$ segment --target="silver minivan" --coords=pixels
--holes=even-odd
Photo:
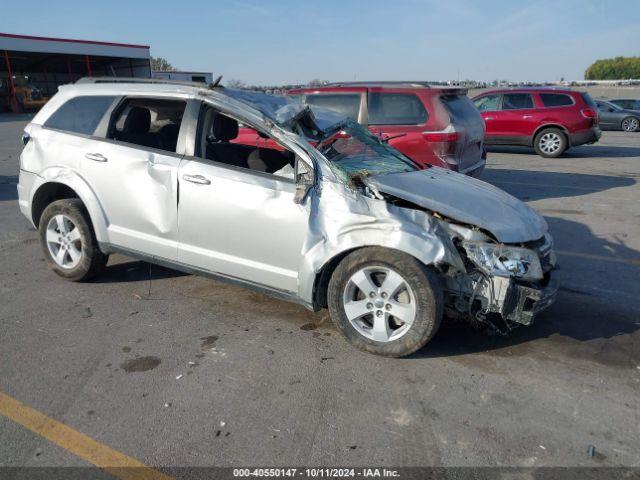
[[[422,169],[358,124],[334,112],[302,104],[292,99],[221,87],[128,79],[88,79],[61,88],[24,130],[18,190],[20,209],[39,231],[46,261],[57,274],[74,282],[92,278],[105,268],[109,254],[117,252],[158,264],[235,283],[318,310],[327,307],[334,322],[348,341],[367,352],[397,357],[414,353],[432,338],[444,317],[467,319],[504,335],[517,325],[531,325],[536,314],[552,303],[558,287],[551,277],[556,260],[545,220],[522,202],[487,183],[436,167]],[[254,129],[264,141],[251,146],[237,141],[239,126]]]

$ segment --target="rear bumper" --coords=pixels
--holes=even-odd
[[[480,158],[477,162],[473,164],[457,170],[460,173],[476,178],[480,177],[480,176],[484,170],[486,163],[486,155],[487,157],[486,149],[482,148],[482,153]]]
[[[570,146],[576,146],[586,144],[594,143],[598,141],[601,136],[602,132],[599,128],[593,128],[581,131],[569,134]]]

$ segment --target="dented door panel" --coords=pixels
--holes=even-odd
[[[107,216],[109,244],[173,260],[177,259],[177,170],[182,156],[164,151],[146,148],[115,141],[103,140],[87,146],[85,154],[81,161],[81,171],[92,187]]]

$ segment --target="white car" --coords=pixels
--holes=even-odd
[[[530,325],[535,315],[553,301],[558,286],[550,277],[556,261],[545,220],[525,204],[487,183],[436,167],[421,170],[411,160],[379,140],[365,128],[333,112],[304,105],[288,98],[220,87],[127,79],[89,79],[61,88],[24,130],[18,190],[20,209],[39,231],[47,263],[59,276],[76,281],[87,279],[104,270],[109,254],[117,252],[166,266],[239,284],[315,309],[328,308],[337,327],[352,344],[369,352],[389,356],[405,356],[419,349],[435,334],[445,313],[483,323],[504,334],[518,324]],[[265,141],[255,146],[235,142],[239,124],[256,130]]]

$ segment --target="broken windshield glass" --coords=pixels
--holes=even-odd
[[[342,180],[350,182],[356,178],[419,170],[415,163],[394,148],[382,143],[366,128],[353,121],[347,121],[342,128],[326,138],[321,142],[316,147],[325,157]]]

